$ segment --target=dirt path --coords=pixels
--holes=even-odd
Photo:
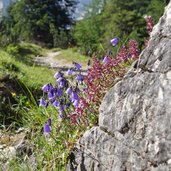
[[[33,60],[35,63],[36,64],[50,67],[50,68],[62,70],[68,70],[68,69],[73,67],[73,64],[72,63],[67,61],[67,60],[59,58],[61,59],[59,59],[57,58],[60,53],[60,51],[56,52],[50,52],[46,54],[48,55],[44,56],[38,57],[40,56],[38,56],[33,59]],[[88,66],[84,65],[82,67],[82,72],[86,72],[88,68]]]

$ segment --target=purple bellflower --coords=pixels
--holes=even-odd
[[[76,77],[75,79],[79,81],[83,81],[84,78],[82,74],[80,72]]]
[[[44,125],[44,133],[45,135],[49,135],[51,131],[50,125],[46,123]]]
[[[73,72],[72,69],[68,69],[67,74],[67,75],[71,76]]]
[[[43,97],[40,99],[40,101],[39,106],[46,107],[47,107],[47,103]]]
[[[67,94],[70,95],[71,95],[72,91],[72,88],[70,86],[66,91]]]
[[[81,65],[79,63],[73,62],[74,66],[75,64],[75,69],[78,70],[82,69],[81,68]]]
[[[74,100],[73,105],[75,106],[73,107],[78,107],[79,103],[79,100]]]
[[[51,118],[48,118],[47,124],[50,126],[51,126]]]
[[[74,102],[75,100],[79,100],[79,98],[76,92],[72,92],[71,97],[71,101]]]
[[[57,94],[59,94],[57,95],[61,97],[63,94],[63,92],[61,88],[58,88]]]
[[[59,103],[56,99],[53,104],[54,107],[59,107]]]
[[[110,41],[113,47],[114,46],[118,43],[118,38],[114,38]]]
[[[106,62],[107,64],[108,58],[106,55],[103,60],[104,65]]]
[[[43,92],[47,92],[46,93],[52,90],[53,87],[52,84],[45,84],[42,88]]]
[[[59,78],[63,76],[63,72],[62,74],[60,70],[59,72],[57,72],[54,76],[54,78],[58,79]]]

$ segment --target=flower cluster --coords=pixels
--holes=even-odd
[[[146,21],[146,25],[147,31],[149,37],[145,40],[144,45],[145,43],[145,48],[147,46],[150,36],[151,33],[153,29],[154,25],[154,21],[152,17],[150,16],[146,16],[144,17]]]
[[[62,71],[57,72],[53,77],[57,80],[55,85],[50,84],[45,84],[42,88],[43,96],[40,100],[40,104],[39,105],[46,108],[50,105],[54,106],[59,114],[59,116],[63,121],[70,120],[70,125],[82,125],[87,126],[92,122],[89,120],[89,116],[96,116],[96,120],[98,117],[98,109],[102,99],[109,88],[113,85],[115,78],[123,77],[126,71],[125,64],[134,60],[138,57],[139,53],[137,41],[133,40],[129,40],[128,46],[123,46],[114,58],[111,54],[111,51],[109,50],[103,60],[104,61],[100,61],[97,57],[94,57],[92,66],[87,72],[85,76],[81,73],[81,66],[79,63],[73,62],[75,70],[77,71],[74,81],[75,83],[71,82],[74,77],[72,68],[68,69],[66,74],[70,79],[66,79]],[[44,124],[44,133],[49,134],[51,130],[49,122]],[[111,44],[113,47],[117,45],[118,41],[118,37],[111,40]],[[83,85],[85,87],[79,87]]]
[[[151,33],[154,26],[154,22],[152,17],[150,16],[146,16],[144,17],[146,21],[147,32],[150,37],[150,33]]]
[[[81,89],[80,91],[79,84],[83,85],[82,84],[84,79],[84,77],[81,72],[81,65],[75,62],[74,63],[74,69],[78,72],[75,76],[75,85],[74,85],[68,80],[67,80],[62,71],[57,72],[54,76],[55,80],[56,78],[56,84],[54,85],[50,84],[52,83],[45,84],[42,88],[43,93],[43,97],[40,100],[39,106],[47,108],[50,105],[54,106],[59,114],[60,119],[66,119],[70,118],[72,124],[73,113],[71,112],[78,111],[79,111],[79,115],[81,115],[82,108],[84,108],[85,107],[83,98],[80,99]],[[72,77],[70,80],[73,80],[73,69],[71,67],[66,73],[67,76]],[[44,127],[44,131],[45,133],[49,133],[50,131],[49,124],[45,123]]]
[[[130,62],[138,58],[139,52],[138,47],[138,43],[134,40],[130,40],[128,43],[128,48],[127,46],[123,46],[115,57],[112,57],[110,51],[108,51],[108,53],[104,58],[102,64],[100,61],[96,56],[94,59],[93,66],[89,69],[87,75],[84,80],[87,87],[86,94],[89,100],[89,104],[93,104],[94,112],[98,113],[98,109],[102,99],[104,96],[107,90],[113,85],[115,78],[122,77],[123,77],[126,71],[125,63]],[[112,40],[111,43],[113,43]],[[88,105],[91,106],[93,105]]]

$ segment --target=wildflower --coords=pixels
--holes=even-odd
[[[16,95],[16,93],[15,92],[11,92],[12,97],[15,97]]]
[[[104,65],[107,61],[108,59],[108,58],[106,55],[103,60]]]
[[[46,93],[52,90],[53,86],[52,88],[52,84],[45,84],[42,88],[43,92],[47,92]]]
[[[75,79],[79,81],[83,81],[83,77],[84,78],[82,74],[80,72],[76,77]]]
[[[72,91],[72,88],[70,86],[66,91],[67,94],[70,95],[71,95]]]
[[[110,41],[113,47],[114,46],[118,43],[118,38],[115,38]]]
[[[75,64],[75,69],[78,70],[82,69],[81,68],[81,65],[79,63],[73,62],[74,66]]]
[[[50,127],[51,125],[51,117],[50,119],[49,117],[47,122]]]
[[[59,116],[62,120],[64,117],[64,106],[62,104],[59,108]]]
[[[76,92],[72,92],[71,97],[71,101],[74,102],[74,101],[79,99],[77,93]]]
[[[138,43],[134,40],[129,40],[128,47],[129,45],[129,49],[130,57],[133,59],[137,58],[139,56]]]
[[[63,94],[63,92],[61,88],[58,88],[57,93],[59,97],[60,95],[60,98]]]
[[[108,56],[112,55],[111,54],[111,50],[108,50]]]
[[[73,72],[72,69],[68,69],[67,74],[67,75],[71,76]]]
[[[58,72],[54,75],[54,78],[58,79],[59,78],[63,76],[63,73],[60,71]]]
[[[73,113],[74,114],[70,114],[70,121],[71,125],[72,125],[76,124],[77,120],[77,116],[78,118],[77,114]]]
[[[55,107],[59,107],[59,103],[56,99],[53,103],[54,108]]]
[[[73,107],[78,107],[79,103],[79,100],[74,100],[73,105],[75,106]]]
[[[44,133],[45,135],[49,135],[51,131],[50,125],[46,123],[44,125]]]
[[[46,107],[47,107],[47,104],[44,98],[41,98],[40,101],[39,106]]]

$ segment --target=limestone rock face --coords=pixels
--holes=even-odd
[[[104,98],[100,108],[99,127],[94,127],[88,131],[81,137],[70,155],[70,160],[67,166],[67,171],[171,171],[171,1],[167,7],[166,7],[164,15],[160,18],[159,23],[154,27],[148,46],[141,54],[137,63],[137,68],[132,67],[123,80],[119,82],[108,92]]]

